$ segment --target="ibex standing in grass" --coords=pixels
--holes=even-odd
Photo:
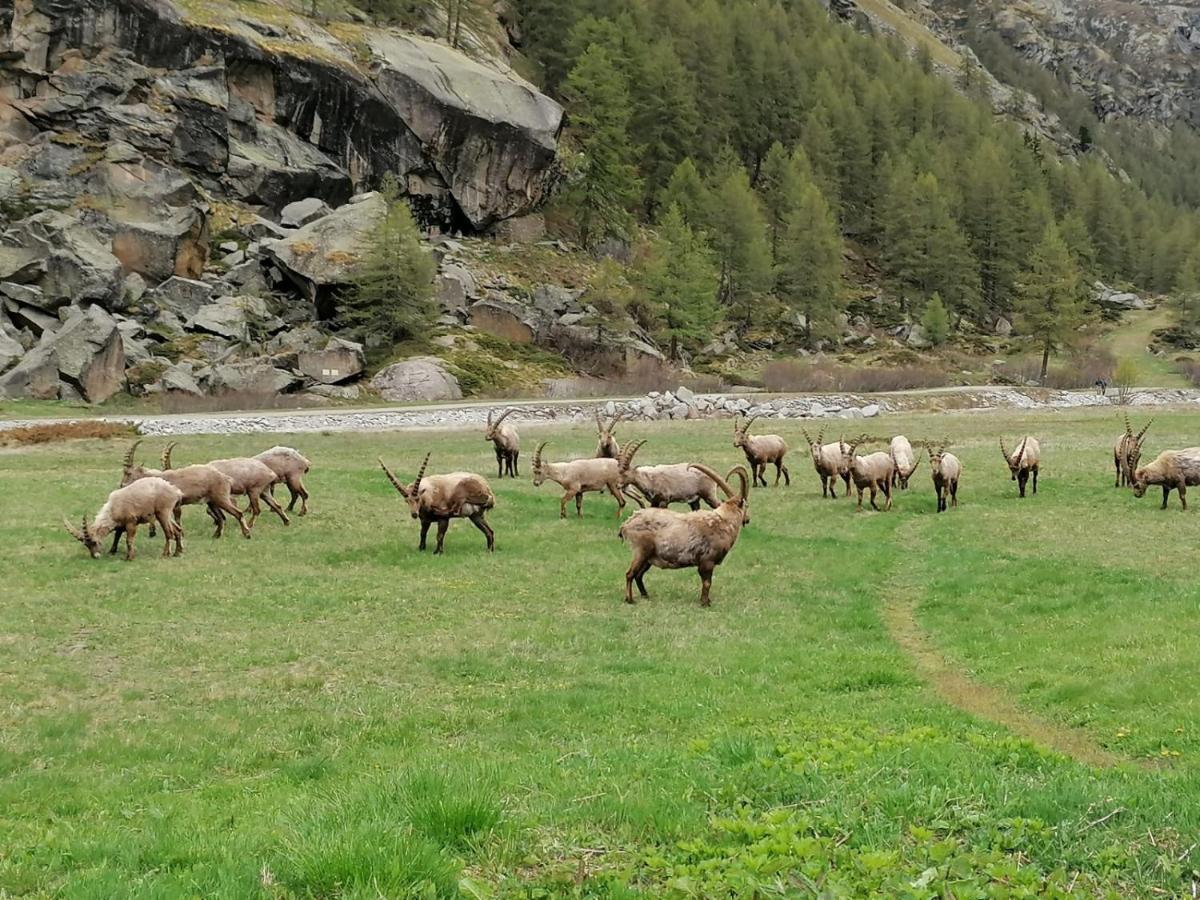
[[[135,555],[134,544],[138,524],[156,522],[162,528],[165,540],[162,557],[170,557],[172,540],[176,545],[176,555],[181,554],[181,530],[175,518],[179,506],[183,501],[183,494],[177,487],[158,477],[145,477],[112,491],[90,525],[86,517],[82,521],[82,529],[75,529],[64,517],[64,524],[68,532],[85,546],[94,559],[101,556],[101,543],[110,532],[124,533],[126,540],[126,561],[133,560]]]
[[[623,419],[623,413],[619,413],[605,423],[598,408],[595,413],[598,435],[598,440],[596,454],[596,458],[619,458],[621,454],[621,448],[614,434],[616,425]]]
[[[421,522],[419,550],[425,551],[427,534],[431,525],[436,522],[438,527],[435,554],[442,554],[445,534],[452,518],[467,518],[485,535],[488,552],[494,552],[495,544],[494,532],[486,521],[486,512],[495,506],[495,498],[486,479],[474,473],[458,472],[424,477],[430,456],[427,452],[413,483],[407,486],[397,479],[380,458],[379,463],[390,482],[407,502],[412,518]]]
[[[625,603],[634,603],[632,588],[635,582],[642,597],[649,597],[642,578],[651,566],[667,569],[696,568],[701,580],[700,605],[707,607],[711,604],[710,593],[713,571],[724,559],[736,543],[742,527],[750,521],[748,506],[749,483],[747,471],[741,465],[730,471],[729,477],[736,475],[740,481],[740,491],[736,496],[726,480],[707,466],[693,464],[693,468],[703,473],[722,489],[727,498],[717,509],[683,513],[665,509],[648,509],[636,511],[619,529],[619,536],[632,548],[632,560],[626,574]]]
[[[1015,453],[1011,455],[1006,451],[1003,438],[999,438],[1000,448],[1011,473],[1012,480],[1017,481],[1019,485],[1019,496],[1023,499],[1026,495],[1026,485],[1032,475],[1032,492],[1036,496],[1040,461],[1040,446],[1037,439],[1027,435],[1022,440]]]
[[[947,496],[951,505],[957,508],[957,492],[962,466],[957,457],[945,450],[945,441],[935,449],[931,444],[926,444],[930,462],[931,474],[937,497],[937,509],[939,513],[947,509]]]
[[[1163,492],[1162,509],[1166,509],[1170,491],[1175,488],[1178,492],[1182,508],[1186,510],[1186,487],[1200,484],[1200,447],[1165,451],[1145,467],[1136,468],[1130,463],[1131,481],[1134,497],[1142,498],[1150,485],[1160,485]]]
[[[715,509],[720,503],[716,483],[701,471],[688,464],[673,464],[633,467],[632,462],[634,456],[643,444],[645,440],[628,443],[618,459],[621,489],[636,488],[652,507],[665,508],[671,503],[686,503],[694,510],[699,510],[701,501]]]
[[[1125,431],[1119,436],[1114,445],[1114,464],[1116,471],[1115,487],[1120,487],[1132,484],[1132,474],[1137,468],[1140,461],[1143,438],[1153,421],[1153,417],[1148,421],[1141,431],[1135,435],[1127,414],[1125,414]]]
[[[533,483],[536,488],[548,480],[558,483],[564,490],[560,503],[560,518],[566,518],[566,504],[573,496],[577,510],[577,516],[582,517],[582,495],[586,492],[596,492],[608,490],[616,500],[618,505],[616,516],[621,517],[626,503],[620,481],[617,459],[588,458],[558,463],[550,463],[542,461],[542,451],[548,442],[544,441],[536,447],[533,465]]]
[[[850,489],[850,476],[847,455],[848,446],[841,440],[833,444],[822,444],[825,428],[821,428],[815,441],[808,435],[807,430],[801,430],[808,444],[815,469],[821,480],[823,496],[836,499],[836,483],[839,476],[844,481],[847,497]]]
[[[514,410],[509,407],[493,421],[493,412],[488,412],[485,440],[493,442],[498,468],[498,478],[503,478],[506,474],[514,478],[518,477],[518,460],[520,453],[520,436],[516,426],[504,421]]]
[[[898,486],[901,490],[907,490],[909,480],[919,465],[921,457],[915,454],[911,442],[903,435],[897,435],[890,441],[890,451],[895,463],[895,471],[892,483],[894,487]]]
[[[299,498],[301,505],[298,515],[303,516],[307,515],[307,502],[309,495],[303,483],[303,475],[307,474],[311,467],[310,461],[295,449],[282,446],[276,446],[253,457],[266,465],[275,473],[276,479],[269,490],[273,498],[274,484],[285,483],[290,493],[290,501],[286,511],[291,512]]]
[[[266,463],[254,458],[239,457],[233,458],[212,460],[205,464],[228,477],[231,482],[231,495],[247,495],[250,518],[244,527],[244,533],[248,533],[261,513],[260,499],[277,514],[285,526],[291,524],[288,516],[271,495],[270,489],[276,482],[276,474]],[[220,537],[223,532],[224,518],[224,509],[210,510],[218,527],[213,537]],[[162,461],[163,469],[168,472],[171,468],[171,453],[177,442],[171,442],[164,451]]]
[[[740,417],[734,419],[734,447],[742,449],[749,465],[754,485],[766,487],[765,471],[768,464],[774,464],[776,469],[775,485],[777,485],[781,474],[785,481],[785,485],[790,485],[790,475],[783,460],[789,448],[783,438],[774,434],[750,436],[748,429],[758,416],[753,416],[739,427]]]
[[[895,461],[890,452],[878,451],[861,457],[856,454],[857,447],[867,439],[867,435],[862,435],[849,446],[850,472],[857,491],[857,509],[862,508],[864,490],[870,489],[870,506],[878,511],[876,500],[877,493],[882,492],[886,498],[885,510],[890,510],[892,503],[891,491],[893,478],[895,471]]]

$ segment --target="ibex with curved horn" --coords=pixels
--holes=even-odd
[[[536,488],[548,480],[558,483],[564,490],[560,503],[560,518],[566,518],[566,503],[574,497],[578,516],[582,517],[582,495],[587,492],[609,491],[617,501],[618,507],[615,515],[621,517],[626,503],[619,476],[618,459],[589,458],[551,464],[542,460],[542,452],[548,441],[543,441],[536,447],[533,465],[533,483]]]
[[[520,439],[518,429],[513,425],[504,421],[514,410],[510,407],[493,420],[493,413],[489,410],[487,420],[487,427],[484,440],[493,442],[498,468],[498,477],[503,478],[506,474],[512,477],[519,477],[518,460],[520,453]]]
[[[848,445],[842,440],[832,444],[822,444],[825,429],[823,425],[814,442],[805,429],[801,430],[808,445],[815,469],[821,480],[823,496],[836,499],[836,483],[839,477],[844,481],[847,497],[850,490],[850,476],[847,453]]]
[[[751,416],[744,425],[739,426],[740,417],[735,417],[733,447],[742,449],[749,465],[754,486],[767,486],[765,475],[766,466],[770,463],[775,465],[776,471],[775,485],[778,485],[781,474],[785,481],[785,485],[790,485],[790,474],[783,460],[789,449],[783,438],[776,434],[750,435],[748,429],[758,416]]]
[[[596,409],[595,415],[598,434],[598,440],[596,454],[596,458],[608,458],[619,459],[621,455],[621,448],[614,434],[616,425],[624,418],[624,412],[619,412],[606,423],[603,418],[599,409]]]
[[[123,533],[126,539],[126,561],[134,559],[135,553],[134,544],[138,525],[155,522],[161,526],[165,539],[162,558],[171,556],[171,543],[175,542],[177,556],[182,552],[181,540],[182,534],[175,517],[179,506],[183,501],[183,493],[176,487],[159,477],[144,477],[111,492],[91,523],[84,516],[81,529],[75,529],[64,517],[64,524],[68,532],[85,546],[93,558],[101,556],[101,543],[110,532]]]
[[[1115,487],[1132,486],[1132,474],[1138,467],[1142,450],[1142,442],[1145,434],[1155,419],[1150,419],[1139,433],[1135,435],[1127,413],[1124,413],[1125,431],[1119,436],[1114,445],[1114,464],[1116,471]]]
[[[250,518],[243,530],[247,535],[261,513],[260,498],[279,517],[285,526],[291,524],[288,516],[269,492],[276,481],[276,473],[267,465],[258,459],[241,457],[211,460],[205,464],[229,478],[231,483],[230,490],[232,495],[247,495]],[[218,528],[213,537],[220,537],[223,531],[225,508],[219,507],[211,512]],[[162,460],[164,471],[171,471],[171,452],[178,442],[171,442],[164,450]]]
[[[999,440],[1000,448],[1011,473],[1012,480],[1017,481],[1019,485],[1019,496],[1023,499],[1026,495],[1026,485],[1032,475],[1032,492],[1036,496],[1040,461],[1040,444],[1036,438],[1026,435],[1022,440],[1015,453],[1010,455],[1007,451],[1002,436]]]
[[[947,498],[949,498],[949,504],[957,508],[957,489],[962,470],[962,465],[956,456],[946,451],[947,442],[943,441],[935,450],[933,444],[926,444],[930,462],[931,474],[937,497],[937,509],[939,513],[947,509]]]
[[[733,548],[744,525],[749,523],[749,474],[743,466],[734,467],[727,477],[738,476],[741,490],[735,495],[726,479],[707,466],[692,463],[693,468],[705,475],[721,488],[727,499],[715,509],[682,513],[666,509],[646,509],[635,512],[619,529],[619,537],[632,548],[632,561],[626,573],[625,603],[634,603],[632,588],[635,582],[641,597],[649,597],[642,578],[651,566],[666,569],[696,568],[701,580],[700,605],[707,607],[711,604],[710,592],[713,572]]]
[[[850,459],[850,473],[857,492],[857,509],[862,508],[864,490],[870,490],[870,506],[879,512],[876,502],[877,493],[882,492],[885,497],[885,510],[890,510],[892,505],[891,489],[896,466],[894,458],[890,452],[877,451],[866,456],[857,456],[856,451],[859,445],[871,439],[865,433],[851,443],[848,455]]]
[[[716,508],[720,502],[715,482],[702,472],[694,469],[690,464],[672,464],[632,467],[633,457],[646,441],[640,440],[626,445],[619,458],[619,477],[623,489],[631,487],[636,488],[652,507],[665,508],[672,503],[686,503],[694,510],[698,510],[702,500],[710,508]]]
[[[890,441],[890,451],[895,464],[895,471],[892,484],[902,490],[907,490],[909,480],[919,465],[921,457],[915,453],[912,445],[905,435],[897,435]]]
[[[485,535],[488,552],[495,550],[495,534],[486,520],[486,512],[495,506],[495,498],[487,481],[481,475],[465,472],[455,472],[441,475],[425,476],[431,453],[427,453],[412,485],[406,485],[399,481],[380,458],[379,463],[390,482],[407,502],[412,518],[421,522],[419,550],[425,551],[428,530],[432,524],[437,523],[438,529],[434,554],[442,554],[445,535],[452,518],[467,518]]]
[[[1161,508],[1166,509],[1170,491],[1177,490],[1183,511],[1187,509],[1186,498],[1186,487],[1200,484],[1200,446],[1179,450],[1170,450],[1162,452],[1157,458],[1144,467],[1130,467],[1132,488],[1135,497],[1142,498],[1150,485],[1159,485],[1162,489],[1163,498]]]

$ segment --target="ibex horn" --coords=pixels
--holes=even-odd
[[[1028,440],[1028,434],[1023,439],[1014,458],[1017,463],[1020,463],[1023,458],[1023,454]]]
[[[378,462],[388,479],[398,492],[407,499],[409,494],[403,485],[394,475],[383,462],[381,458],[378,458]]]
[[[801,431],[807,443],[810,447],[813,446],[813,442],[810,436],[806,430],[802,428]]]
[[[1133,436],[1133,430],[1129,419],[1128,412],[1123,412],[1124,419],[1126,432],[1127,436]]]
[[[172,441],[166,445],[161,456],[161,468],[168,471],[171,467],[171,453],[173,448],[177,445],[178,441]]]
[[[752,423],[760,416],[755,415],[750,417],[747,421],[745,426],[743,430],[747,431]]]
[[[744,466],[738,465],[731,469],[727,475],[726,480],[736,476],[740,482],[740,490],[739,494],[742,501],[747,502],[749,493],[749,478],[748,473]]]
[[[594,412],[595,416],[595,419],[598,431],[602,433],[606,430],[603,423],[603,419],[599,408],[597,407]]]
[[[622,468],[628,468],[631,464],[634,456],[641,446],[645,444],[647,440],[643,439],[638,441],[632,442],[625,448],[624,455],[624,460]]]
[[[1007,463],[1011,464],[1011,458],[1007,452],[1002,436],[999,439],[999,445],[1003,455]]]
[[[1152,417],[1146,424],[1140,432],[1136,435],[1135,440],[1139,446],[1145,434],[1155,419]]]
[[[142,441],[142,439],[138,439],[128,448],[123,461],[124,468],[129,468],[133,466],[135,453],[137,448]]]
[[[721,488],[728,498],[732,498],[734,494],[726,479],[722,478],[715,470],[706,465],[698,463],[689,464],[689,468],[694,469],[701,472],[710,478]]]
[[[533,465],[535,470],[540,468],[542,464],[541,459],[543,449],[548,443],[548,441],[543,441],[536,447],[534,455]]]
[[[85,538],[84,534],[70,524],[68,520],[64,516],[63,523],[67,531],[77,540],[83,542]]]
[[[431,454],[432,453],[428,451],[419,469],[413,484],[413,491],[415,492],[419,489],[421,481],[426,470]]]

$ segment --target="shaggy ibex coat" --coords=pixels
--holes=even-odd
[[[1163,497],[1161,509],[1166,509],[1170,492],[1173,488],[1178,492],[1182,508],[1186,510],[1186,487],[1200,484],[1200,446],[1179,450],[1170,450],[1162,452],[1154,461],[1143,467],[1132,469],[1131,481],[1134,495],[1140,499],[1151,485],[1161,485]]]
[[[459,472],[429,476],[424,475],[430,456],[427,452],[413,483],[406,486],[394,476],[380,458],[379,463],[390,482],[407,502],[412,518],[421,522],[419,550],[426,550],[427,531],[436,522],[438,527],[435,554],[442,554],[445,535],[452,518],[467,518],[485,535],[488,552],[494,552],[496,536],[486,520],[486,512],[495,506],[495,498],[487,481],[481,476],[473,473]]]
[[[937,497],[937,509],[939,513],[947,509],[947,498],[949,498],[949,504],[957,508],[957,489],[962,470],[962,465],[956,456],[945,451],[945,444],[935,450],[932,446],[928,446],[931,474]]]
[[[493,420],[493,412],[488,412],[485,440],[493,442],[498,468],[498,478],[503,478],[506,474],[514,478],[518,476],[518,460],[520,453],[520,436],[516,426],[504,421],[514,410],[510,407]]]
[[[619,413],[606,423],[598,409],[595,413],[598,436],[596,458],[619,458],[621,454],[621,447],[615,437],[615,427],[623,419],[623,413]]]
[[[739,425],[740,417],[734,419],[734,447],[742,449],[749,465],[754,486],[767,486],[765,472],[767,464],[774,464],[776,471],[775,486],[782,475],[786,485],[790,485],[790,474],[783,460],[789,449],[783,438],[774,434],[752,436],[747,432],[757,415],[747,420],[744,425]]]
[[[1141,431],[1135,435],[1127,414],[1125,414],[1125,430],[1115,442],[1113,454],[1116,473],[1115,487],[1120,487],[1132,484],[1131,473],[1136,470],[1140,462],[1143,438],[1153,421],[1153,417],[1148,421]]]
[[[182,506],[204,503],[216,526],[213,537],[219,537],[223,529],[224,513],[230,514],[238,523],[245,538],[250,538],[250,530],[240,510],[232,501],[232,480],[226,475],[213,467],[205,465],[192,465],[170,470],[170,452],[174,444],[169,444],[162,454],[160,469],[151,469],[135,464],[135,451],[142,441],[138,440],[128,450],[123,461],[122,487],[147,477],[158,477],[177,487],[183,494]],[[115,554],[121,533],[119,528],[114,536],[111,552]],[[182,509],[176,511],[175,523],[181,526]],[[151,537],[155,532],[155,525],[151,523]]]
[[[276,446],[253,457],[268,466],[275,474],[276,478],[270,489],[272,498],[275,484],[284,483],[289,488],[290,502],[286,509],[289,513],[294,509],[296,502],[300,499],[301,506],[298,514],[304,517],[307,513],[307,502],[309,495],[302,480],[304,475],[308,473],[311,467],[310,461],[295,449],[282,446]]]
[[[919,465],[921,458],[915,454],[910,442],[905,435],[897,435],[890,441],[890,452],[895,462],[895,472],[892,484],[903,490],[907,490],[909,480]]]
[[[81,529],[75,529],[64,517],[64,524],[68,532],[85,546],[93,558],[100,558],[101,542],[111,532],[124,533],[126,540],[126,561],[135,557],[135,538],[138,525],[157,522],[164,534],[163,558],[170,556],[172,540],[176,546],[176,556],[182,552],[181,531],[175,519],[176,512],[183,499],[183,493],[176,487],[159,477],[144,477],[111,492],[91,523],[84,516]]]
[[[802,430],[809,448],[814,467],[821,480],[823,497],[836,499],[836,483],[839,477],[843,480],[847,497],[850,490],[850,480],[848,446],[843,440],[833,444],[822,444],[825,429],[823,426],[815,441],[808,434],[806,430]]]
[[[632,560],[626,574],[625,602],[633,604],[632,586],[635,582],[641,597],[648,597],[643,578],[651,566],[667,569],[696,568],[701,579],[700,605],[709,606],[713,571],[724,559],[736,543],[742,527],[750,521],[748,505],[749,482],[746,470],[739,465],[729,473],[729,477],[736,475],[740,481],[740,492],[735,496],[726,479],[707,467],[695,463],[693,467],[703,473],[722,489],[727,499],[715,509],[685,513],[664,509],[646,509],[635,512],[619,529],[619,536],[632,548]]]
[[[1000,438],[1000,448],[1011,473],[1012,480],[1017,481],[1019,485],[1019,496],[1023,499],[1026,495],[1026,485],[1032,475],[1032,492],[1036,496],[1040,461],[1040,445],[1037,439],[1027,435],[1022,440],[1015,453],[1010,455],[1005,448],[1003,438]]]
[[[565,490],[560,500],[560,518],[566,518],[566,503],[574,497],[578,516],[582,517],[582,495],[587,492],[609,491],[617,501],[617,518],[622,515],[626,503],[620,480],[618,460],[614,459],[589,458],[551,464],[542,460],[542,451],[548,442],[544,441],[536,447],[533,465],[533,485],[539,486],[548,480],[557,483]]]
[[[879,451],[863,456],[858,456],[855,451],[861,440],[851,445],[850,454],[851,459],[850,472],[857,491],[857,509],[862,508],[864,490],[870,490],[870,506],[878,511],[876,500],[877,493],[882,492],[886,498],[885,510],[890,510],[892,505],[891,489],[896,466],[890,452]]]
[[[635,487],[653,508],[665,508],[672,503],[686,503],[694,510],[698,510],[702,500],[710,508],[716,508],[720,502],[716,483],[701,471],[688,464],[672,464],[632,467],[632,459],[645,441],[637,441],[626,445],[619,458],[619,475],[622,488]]]

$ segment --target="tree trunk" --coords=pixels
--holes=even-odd
[[[678,339],[677,335],[672,334],[670,341],[669,354],[670,361],[679,361]]]
[[[1046,381],[1049,357],[1051,351],[1051,347],[1049,341],[1044,345],[1042,358],[1040,378],[1040,383],[1044,386]]]

